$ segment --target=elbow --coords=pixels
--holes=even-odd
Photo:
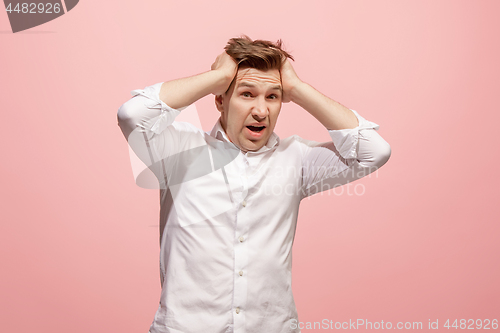
[[[389,144],[382,145],[378,145],[376,151],[373,151],[370,160],[358,160],[358,164],[361,169],[358,170],[358,177],[363,177],[376,171],[380,168],[387,163],[391,155],[391,148]]]
[[[117,116],[117,123],[126,139],[130,133],[128,133],[128,131],[126,129],[126,123],[128,123],[129,119],[129,117],[125,107],[124,106],[125,104],[118,109]]]
[[[117,120],[118,124],[122,129],[124,125],[130,121],[130,117],[129,113],[127,109],[127,103],[125,103],[119,107],[117,114]]]
[[[134,122],[134,117],[132,116],[133,112],[130,111],[131,105],[130,106],[131,100],[129,100],[119,107],[118,111],[117,112],[117,122],[124,136],[128,139],[129,136],[132,131],[135,127]]]
[[[392,152],[391,147],[388,143],[384,141],[384,144],[380,144],[378,147],[376,155],[374,160],[374,164],[377,169],[383,166],[390,159],[391,153]]]
[[[379,135],[374,131],[365,134],[361,143],[360,149],[358,153],[358,161],[361,166],[367,168],[372,172],[386,164],[390,158],[392,150],[390,145]],[[369,138],[367,137],[369,134]]]

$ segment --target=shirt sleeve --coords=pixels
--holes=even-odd
[[[118,124],[127,139],[131,132],[139,128],[150,137],[162,132],[173,123],[175,119],[185,107],[176,109],[170,107],[160,99],[159,94],[163,82],[146,87],[142,89],[131,90],[132,98],[126,102],[119,108],[117,116]]]
[[[160,90],[163,82],[145,88],[131,91],[132,98],[127,101],[118,109],[117,118],[119,126],[128,143],[139,159],[158,177],[162,175],[159,164],[166,158],[174,155],[180,151],[187,140],[189,140],[189,134],[199,133],[201,130],[190,124],[185,122],[175,122],[175,119],[185,107],[177,109],[172,108],[162,101],[159,96]]]
[[[322,143],[311,141],[306,141],[306,147],[303,159],[302,174],[302,198],[343,185],[361,178],[375,171],[387,162],[391,154],[391,146],[377,133],[379,125],[364,118],[352,109],[359,122],[358,126],[352,129],[328,130],[332,141]]]

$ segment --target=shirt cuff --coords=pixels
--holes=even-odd
[[[161,110],[160,115],[154,119],[153,125],[150,128],[151,131],[157,134],[159,134],[163,131],[174,122],[175,118],[179,115],[181,111],[185,109],[188,106],[177,109],[172,108],[162,101],[159,96],[160,90],[163,82],[155,84],[142,89],[131,90],[131,96],[141,95],[151,100],[151,102],[146,104],[146,107],[150,109],[156,109]]]
[[[351,109],[358,119],[359,125],[352,129],[332,130],[328,130],[330,136],[336,148],[339,153],[343,158],[348,159],[357,158],[357,149],[359,138],[359,134],[360,130],[365,129],[372,129],[379,130],[379,125],[373,122],[367,120],[361,116],[354,110]]]

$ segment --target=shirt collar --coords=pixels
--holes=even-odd
[[[265,152],[272,149],[280,144],[280,139],[278,135],[273,131],[273,132],[269,138],[267,143],[257,151],[251,151],[247,152],[252,154]],[[210,133],[210,137],[211,136],[219,140],[226,142],[231,142],[227,136],[220,122],[221,119],[220,116]]]

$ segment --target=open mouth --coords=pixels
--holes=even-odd
[[[255,132],[260,132],[266,127],[264,126],[246,126],[250,131]]]

